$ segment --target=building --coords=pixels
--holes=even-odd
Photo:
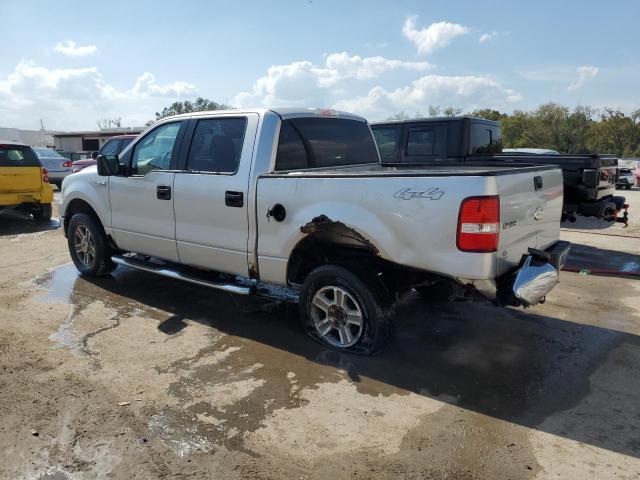
[[[73,154],[79,158],[88,156],[93,152],[99,150],[109,138],[119,135],[128,134],[139,134],[147,127],[130,127],[126,128],[113,128],[95,131],[57,132],[53,135],[54,150]]]
[[[15,128],[6,128],[0,127],[0,140],[11,141],[23,143],[32,147],[54,147],[54,136],[55,132],[43,130],[23,130]]]

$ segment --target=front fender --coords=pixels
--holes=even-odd
[[[60,212],[63,219],[66,215],[69,206],[73,200],[80,200],[86,202],[96,213],[107,233],[109,233],[111,226],[111,214],[108,191],[109,177],[104,177],[98,175],[95,167],[90,167],[77,173],[67,176],[64,180],[62,186]]]

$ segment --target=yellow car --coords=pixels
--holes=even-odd
[[[49,221],[52,214],[53,188],[48,182],[47,170],[43,168],[35,153],[31,147],[20,143],[4,141],[0,140],[0,210],[10,208],[32,214],[34,219],[38,221]]]

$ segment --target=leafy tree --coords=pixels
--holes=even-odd
[[[481,109],[477,110],[474,110],[467,115],[471,117],[480,118],[496,121],[500,121],[509,116],[508,115],[492,109]]]
[[[155,120],[147,123],[149,125],[165,117],[175,115],[199,111],[218,110],[230,109],[231,107],[200,97],[199,97],[194,101],[175,102],[168,107],[166,107],[160,112],[155,112]]]

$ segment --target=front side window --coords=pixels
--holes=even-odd
[[[216,118],[199,120],[196,127],[190,147],[186,170],[219,173],[235,173],[238,168],[246,126],[246,118]]]
[[[393,157],[396,153],[399,139],[400,127],[382,127],[373,129],[373,132],[381,157]]]
[[[181,122],[176,122],[163,125],[155,129],[144,137],[135,147],[131,164],[131,175],[144,175],[150,171],[159,169],[166,170],[170,168],[175,143],[181,126]]]
[[[301,168],[317,168],[375,163],[379,161],[374,139],[366,122],[348,119],[336,118],[304,117],[285,120],[281,128],[276,163],[276,170],[287,170]]]

